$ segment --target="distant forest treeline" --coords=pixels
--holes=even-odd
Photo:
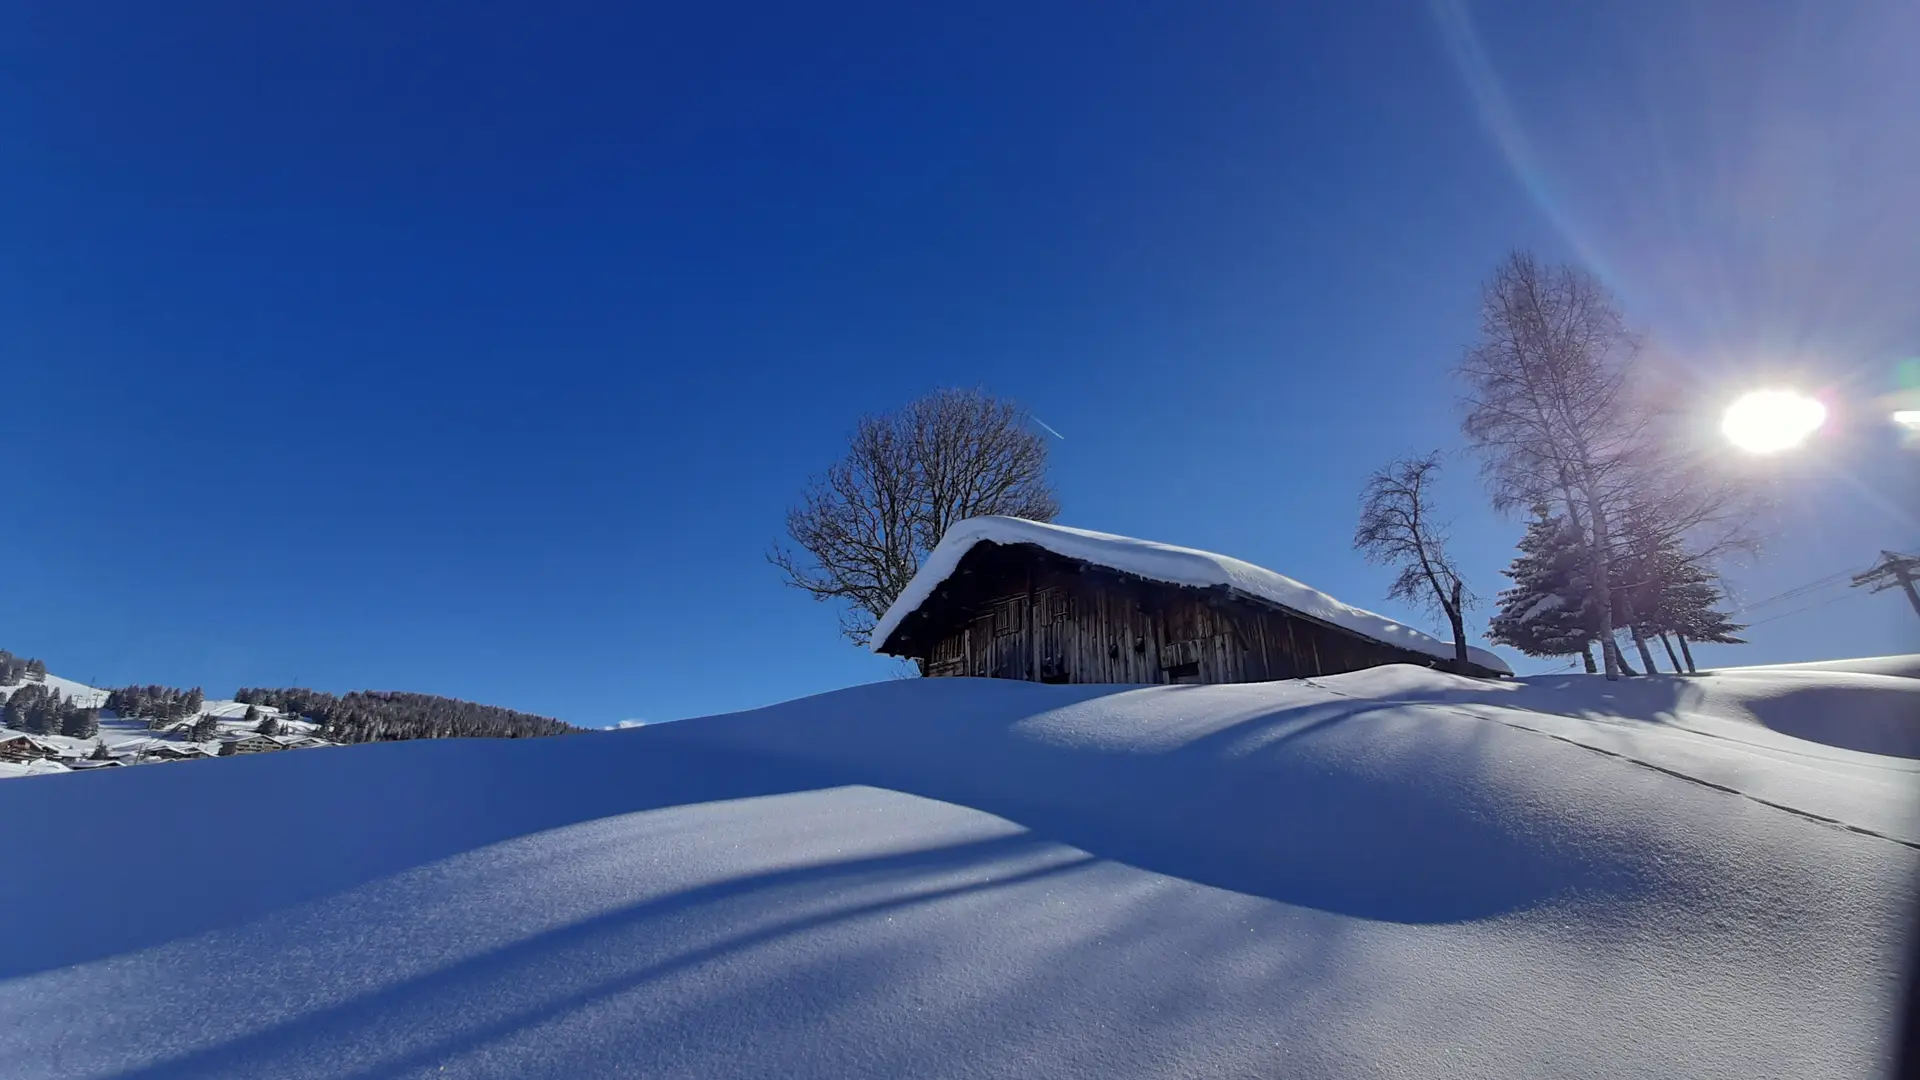
[[[5,650],[0,650],[0,689],[4,689],[4,703],[0,705],[0,726],[42,735],[65,735],[82,738],[94,737],[98,729],[98,710],[64,698],[58,690],[51,690],[44,684],[47,674],[45,664],[37,659],[18,657]]]
[[[50,690],[42,683],[30,682],[9,694],[0,712],[0,718],[6,727],[35,734],[93,738],[98,732],[98,709],[82,705],[70,699],[64,699],[58,689]]]
[[[38,659],[18,657],[5,650],[0,650],[0,687],[13,687],[28,679],[44,680],[47,674],[45,663]]]
[[[109,691],[104,706],[121,717],[146,719],[151,728],[161,728],[167,724],[197,715],[204,705],[204,692],[198,687],[187,690],[156,685],[130,686]]]
[[[315,734],[331,741],[347,743],[454,737],[524,738],[565,734],[584,730],[555,719],[433,695],[403,692],[357,691],[341,696],[303,688],[241,688],[234,699],[245,704],[270,707],[300,716],[321,725]]]
[[[587,731],[553,718],[428,694],[361,690],[342,695],[301,688],[241,688],[234,696],[238,702],[299,716],[320,725],[313,735],[335,742],[351,743],[449,737],[528,738]],[[45,687],[46,664],[0,650],[0,688],[22,687],[10,693],[1,688],[0,697],[12,697],[0,714],[8,726],[39,733],[92,737],[97,731],[98,708],[84,707]],[[201,714],[206,702],[203,689],[147,685],[110,689],[103,706],[121,717],[143,719],[158,730]],[[217,732],[217,721],[209,717],[189,734],[196,739],[212,738]]]

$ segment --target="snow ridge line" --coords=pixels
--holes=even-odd
[[[1619,760],[1711,789],[1727,793],[1816,823],[1891,842],[1920,852],[1920,842],[1904,839],[1862,826],[1763,798],[1730,786],[1698,777],[1616,751],[1589,745],[1564,736],[1495,717],[1483,716],[1452,705],[1416,702],[1403,703],[1442,710],[1477,721],[1491,722],[1558,741],[1577,748]],[[1327,687],[1309,678],[1302,678],[1302,682],[1324,693],[1349,700],[1373,701]]]

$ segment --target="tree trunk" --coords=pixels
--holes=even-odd
[[[1668,656],[1673,669],[1677,673],[1685,670],[1675,654],[1672,642],[1665,631],[1660,631],[1659,638]]]
[[[1456,578],[1452,585],[1450,599],[1446,609],[1446,613],[1450,621],[1454,639],[1455,659],[1461,674],[1465,674],[1469,663],[1464,631],[1462,604],[1463,584]]]
[[[1640,673],[1631,667],[1627,660],[1616,639],[1608,638],[1613,647],[1612,652],[1619,674],[1631,677],[1637,677]]]
[[[1593,596],[1596,604],[1598,621],[1597,636],[1601,644],[1605,675],[1608,680],[1617,680],[1626,666],[1614,636],[1610,582],[1610,561],[1607,553],[1610,539],[1604,514],[1590,494],[1586,498],[1586,514],[1591,532],[1589,556]]]
[[[1640,627],[1636,624],[1630,626],[1630,636],[1635,643],[1647,674],[1657,673],[1657,668],[1647,640]]]
[[[1582,646],[1581,653],[1582,660],[1584,661],[1585,672],[1589,674],[1597,673],[1597,667],[1593,654],[1591,644]]]
[[[1633,604],[1630,591],[1624,590],[1620,593],[1620,602],[1624,622],[1642,660],[1645,673],[1649,675],[1657,673],[1657,668]]]
[[[1676,633],[1680,646],[1681,652],[1685,660],[1687,672],[1692,673],[1697,671],[1684,634]]]

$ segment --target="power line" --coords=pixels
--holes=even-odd
[[[1920,557],[1905,555],[1882,549],[1880,559],[1873,567],[1854,576],[1851,583],[1855,587],[1868,587],[1872,593],[1898,588],[1903,590],[1916,613],[1920,613],[1920,589],[1916,589],[1916,582],[1920,580]]]
[[[1861,594],[1855,593],[1850,590],[1820,602],[1779,614],[1747,624],[1745,630],[1773,621],[1813,610]]]
[[[1840,582],[1852,576],[1854,571],[1841,571],[1790,589],[1770,597],[1742,605],[1735,613],[1743,612],[1773,604],[1788,599],[1794,598]]]

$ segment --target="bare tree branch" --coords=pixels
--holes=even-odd
[[[1644,345],[1627,327],[1613,296],[1593,276],[1572,267],[1542,267],[1528,254],[1514,253],[1497,270],[1483,291],[1480,342],[1467,350],[1456,372],[1468,386],[1463,429],[1482,457],[1482,473],[1496,508],[1507,510],[1550,504],[1564,508],[1588,555],[1607,675],[1615,679],[1621,669],[1614,633],[1611,566],[1646,554],[1630,548],[1687,537],[1694,558],[1703,561],[1756,546],[1757,500],[1678,435],[1677,396],[1649,393],[1639,363]],[[1651,663],[1629,600],[1622,598],[1623,618]],[[1654,523],[1625,540],[1616,527],[1628,516]]]
[[[1441,455],[1436,451],[1423,457],[1397,459],[1370,475],[1365,486],[1360,517],[1352,543],[1370,562],[1398,567],[1399,572],[1387,595],[1424,606],[1443,614],[1452,628],[1456,661],[1464,667],[1468,662],[1464,628],[1464,609],[1475,602],[1447,553],[1448,529],[1432,515],[1431,485],[1441,466]]]
[[[792,585],[821,600],[845,601],[840,628],[851,641],[865,645],[877,620],[910,581],[925,556],[953,524],[968,518],[994,513],[1048,522],[1058,515],[1058,502],[1046,479],[1048,443],[1031,429],[1024,409],[977,390],[939,390],[892,413],[860,419],[845,456],[807,486],[785,520],[792,547],[775,546],[767,556]]]

